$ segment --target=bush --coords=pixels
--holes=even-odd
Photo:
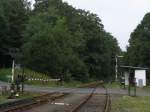
[[[7,82],[11,80],[11,69],[0,69],[0,80],[2,81],[6,81]]]

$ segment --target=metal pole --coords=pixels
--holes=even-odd
[[[14,79],[15,71],[15,60],[13,58],[12,69],[12,83],[14,83]]]
[[[136,84],[137,86],[136,81],[136,77],[134,80],[134,95],[136,98]]]
[[[118,60],[116,55],[116,65],[115,69],[116,71],[116,75],[115,79],[117,82],[118,76]]]
[[[23,69],[22,78],[22,94],[24,91],[24,86],[25,76],[24,71],[24,67],[23,65]]]
[[[129,68],[129,72],[128,83],[129,81],[128,90],[128,94],[130,97],[131,93],[131,85],[130,72],[131,70]]]

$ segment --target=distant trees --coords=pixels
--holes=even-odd
[[[26,0],[1,0],[0,3],[1,7],[0,8],[0,59],[3,60],[5,53],[8,53],[9,48],[18,47],[16,48],[21,48],[21,53],[20,55],[21,63],[27,67],[36,71],[46,73],[55,78],[63,77],[67,81],[73,80],[86,81],[91,80],[89,79],[102,80],[100,79],[106,80],[113,79],[114,75],[114,67],[115,63],[114,58],[120,51],[117,41],[111,34],[105,31],[100,19],[97,15],[84,10],[76,9],[66,3],[64,3],[60,0],[35,0],[34,9],[30,11],[30,6]],[[6,64],[5,60],[3,64]]]
[[[149,67],[150,69],[150,13],[147,13],[141,22],[134,31],[131,35],[131,37],[129,41],[130,44],[128,48],[127,47],[126,62],[129,64],[135,66]]]

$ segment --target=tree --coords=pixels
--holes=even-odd
[[[134,31],[131,35],[131,37],[129,41],[130,44],[128,48],[127,49],[126,59],[128,64],[135,66],[150,67],[150,48],[149,50],[150,42],[150,13],[148,13],[148,15],[147,13],[141,22]]]
[[[126,64],[128,64],[134,66],[145,67],[150,68],[150,48],[149,50],[150,42],[150,13],[147,13],[144,17],[140,24],[137,27],[131,34],[131,36],[129,42],[129,46],[127,48],[127,52],[125,54],[125,58]],[[150,79],[150,76],[147,76],[148,79]]]
[[[9,54],[9,49],[12,48],[20,48],[22,44],[23,31],[25,30],[25,24],[27,23],[29,12],[29,5],[27,1],[25,0],[1,0],[0,3],[0,37],[0,60],[2,63],[1,62],[0,67],[9,66],[11,63],[11,56]]]

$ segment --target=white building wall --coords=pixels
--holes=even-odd
[[[142,80],[143,84],[143,86],[146,86],[146,70],[135,70],[135,75],[137,86],[141,86],[140,82],[142,82],[139,80]]]

